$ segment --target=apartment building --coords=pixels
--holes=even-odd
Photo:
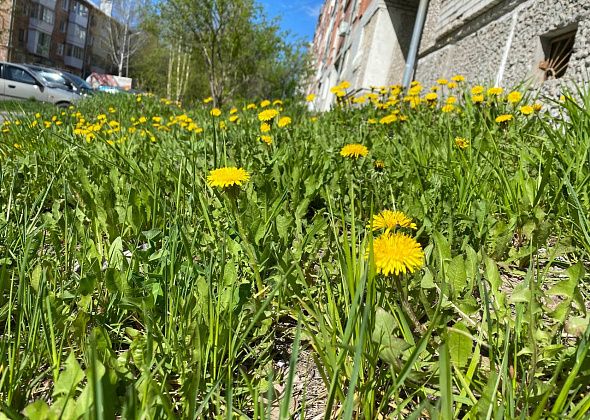
[[[16,62],[34,63],[59,68],[84,76],[93,71],[104,73],[111,68],[108,59],[108,47],[104,32],[113,19],[87,0],[6,0],[2,3],[10,3],[0,8],[0,60]]]
[[[352,90],[360,91],[369,87],[397,84],[402,81],[420,2],[427,4],[424,27],[420,28],[420,41],[413,78],[427,84],[432,84],[439,78],[448,78],[456,74],[462,74],[472,82],[500,85],[509,87],[524,83],[545,93],[556,93],[564,83],[585,83],[590,76],[590,0],[326,0],[321,10],[311,50],[314,61],[314,73],[307,92],[318,95],[313,107],[319,110],[328,110],[335,99],[329,88],[344,80],[350,81]]]

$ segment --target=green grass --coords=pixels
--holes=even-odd
[[[545,103],[555,111],[521,115],[518,107],[535,99],[526,97],[519,106],[497,99],[474,105],[467,88],[457,93],[457,109],[447,113],[423,103],[414,108],[402,98],[389,106],[339,107],[313,118],[301,104],[287,103],[281,113],[294,121],[285,128],[271,127],[272,146],[261,142],[257,110],[238,109],[239,122],[229,122],[229,107],[216,119],[205,105],[186,110],[151,97],[114,96],[88,99],[73,110],[43,109],[41,119],[29,112],[4,124],[0,143],[0,410],[9,418],[264,418],[308,413],[297,390],[302,379],[297,367],[301,354],[310,354],[324,383],[326,418],[534,418],[587,418],[590,403],[587,261],[590,248],[590,114],[590,92],[565,92],[565,101]],[[424,249],[424,266],[415,273],[385,276],[376,270],[372,241],[381,233],[368,230],[372,216],[384,209],[402,209],[418,226],[411,233]],[[207,185],[207,175],[216,165],[244,167],[252,177],[241,187],[223,191]],[[348,143],[362,143],[370,149],[367,157],[346,159],[339,152]],[[379,119],[396,111],[397,121],[380,125]],[[510,123],[496,123],[496,116],[513,113]],[[466,149],[457,147],[456,136],[470,141]]]
[[[7,100],[3,101],[0,101],[0,112],[13,113],[28,113],[45,112],[49,113],[53,111],[56,107],[53,105],[33,100],[26,100],[22,101],[14,100]]]

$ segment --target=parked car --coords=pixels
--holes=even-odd
[[[33,71],[22,65],[4,62],[0,62],[0,99],[6,100],[17,99],[33,99],[54,104],[65,108],[79,100],[82,96],[62,88],[61,89],[59,84],[47,81],[36,75]]]
[[[57,84],[64,89],[83,95],[89,95],[94,94],[94,89],[83,79],[73,74],[57,69],[31,64],[23,64],[28,68],[34,72],[43,79],[48,82]]]

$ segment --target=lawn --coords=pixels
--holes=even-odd
[[[0,136],[0,410],[9,418],[289,418],[389,418],[420,419],[587,418],[590,407],[590,349],[588,266],[590,247],[590,91],[566,91],[556,100],[468,84],[458,76],[433,88],[415,83],[405,96],[399,87],[376,88],[355,98],[344,83],[331,89],[338,99],[332,111],[318,114],[308,111],[305,101],[263,101],[230,104],[217,110],[209,101],[189,107],[151,96],[112,95],[88,99],[67,110],[49,107],[6,120]]]

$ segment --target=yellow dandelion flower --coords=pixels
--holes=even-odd
[[[287,126],[291,124],[292,121],[290,117],[286,116],[285,117],[281,117],[278,121],[278,127],[282,128]]]
[[[472,99],[472,102],[476,104],[481,103],[484,101],[484,96],[480,94],[476,95],[473,95],[471,99]]]
[[[446,104],[455,104],[457,102],[457,98],[455,96],[451,96],[446,99]]]
[[[451,78],[454,82],[461,82],[465,81],[465,77],[461,75],[456,75]]]
[[[366,156],[368,154],[368,150],[366,146],[361,144],[355,143],[353,144],[349,144],[344,146],[340,151],[340,155],[344,157],[357,158]]]
[[[504,114],[499,116],[494,120],[498,123],[503,123],[511,121],[513,119],[513,115],[509,114]]]
[[[246,107],[247,110],[255,109],[257,108],[256,104],[252,103],[249,103]]]
[[[450,89],[455,89],[457,87],[457,83],[455,82],[449,82],[447,86]]]
[[[433,102],[437,100],[438,99],[438,95],[436,93],[432,92],[429,93],[425,95],[425,99],[430,102]]]
[[[464,149],[468,147],[469,146],[469,142],[467,139],[460,137],[456,137],[455,139],[455,143],[460,149]]]
[[[527,105],[525,105],[520,107],[520,112],[524,115],[531,115],[534,111],[534,110],[533,106]]]
[[[480,85],[477,85],[472,87],[471,92],[472,95],[479,95],[483,93],[484,91],[484,87]]]
[[[263,111],[261,111],[258,115],[258,119],[261,121],[265,121],[263,122],[269,121],[276,117],[279,113],[276,109],[268,109]]]
[[[342,91],[342,88],[339,86],[334,86],[330,88],[330,92],[334,94],[337,94]]]
[[[437,82],[439,85],[446,85],[448,84],[448,80],[443,78],[440,79],[438,79]]]
[[[271,104],[270,100],[263,100],[262,102],[261,100],[260,107],[264,108],[270,106]]]
[[[266,133],[270,131],[271,127],[268,123],[262,123],[260,127],[260,131],[263,133]]]
[[[339,86],[342,89],[347,89],[351,86],[350,82],[346,81],[342,81]]]
[[[408,90],[408,95],[410,96],[414,96],[419,95],[423,88],[422,86],[418,84],[412,87]]]
[[[272,137],[268,135],[261,135],[259,138],[259,140],[267,144],[267,145],[271,145],[273,141]]]
[[[499,87],[492,87],[487,90],[487,95],[490,96],[498,96],[502,94],[503,92],[503,88]]]
[[[210,171],[207,180],[208,185],[212,187],[217,187],[222,189],[234,186],[240,186],[249,180],[250,176],[248,172],[244,168],[230,167],[223,167]]]
[[[532,105],[534,112],[538,112],[541,111],[542,107],[542,104],[538,103],[536,103]]]
[[[316,95],[312,93],[313,94],[308,94],[306,97],[306,101],[309,102],[313,102],[315,100],[316,96]]]
[[[383,160],[377,160],[374,162],[374,166],[375,170],[380,171],[384,170],[385,164]]]
[[[236,107],[233,107],[232,109],[231,107],[230,114],[231,115],[237,114],[238,110]]]
[[[371,118],[367,120],[368,124],[375,124],[379,121],[378,120],[374,118]]]
[[[213,101],[213,98],[212,97],[208,97],[204,99],[203,98],[203,103],[206,104],[207,104]]]
[[[398,117],[396,115],[392,114],[390,114],[380,119],[379,122],[381,124],[390,124],[396,121],[397,121]]]
[[[372,225],[367,226],[372,228],[372,230],[375,231],[382,229],[387,233],[393,230],[397,227],[417,229],[417,225],[401,211],[383,210],[378,214],[373,216]]]
[[[388,276],[392,274],[396,275],[408,273],[412,273],[421,268],[424,262],[424,253],[419,243],[413,238],[405,234],[397,233],[393,234],[385,233],[373,241],[373,248],[375,265],[378,273]]]
[[[221,116],[222,112],[219,108],[213,108],[210,112],[210,113],[213,117],[217,117]]]
[[[441,109],[442,112],[445,113],[449,113],[455,110],[455,106],[452,104],[445,104]]]
[[[236,115],[232,115],[229,117],[229,121],[234,123],[238,122],[239,118],[240,117]]]
[[[513,104],[517,103],[522,99],[522,95],[520,92],[516,91],[511,91],[507,96],[507,98],[506,98],[508,102]]]

